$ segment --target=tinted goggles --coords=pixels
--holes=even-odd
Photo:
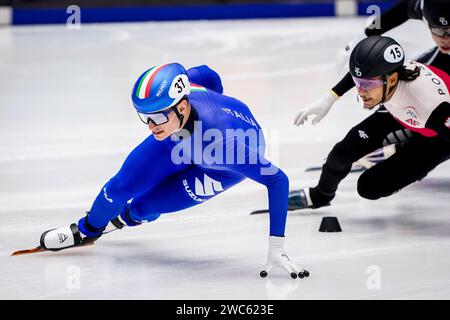
[[[146,124],[147,125],[151,122],[155,125],[161,125],[167,123],[169,120],[168,115],[173,111],[173,107],[172,107],[168,109],[169,110],[159,112],[151,113],[146,114],[138,112],[138,115],[142,122]]]
[[[440,37],[444,37],[445,36],[450,37],[450,27],[448,28],[436,27],[432,27],[434,26],[429,25],[430,31],[435,35]]]
[[[352,77],[355,84],[358,89],[369,90],[380,87],[382,87],[384,83],[383,79],[366,79],[362,78]]]

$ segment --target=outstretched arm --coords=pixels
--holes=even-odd
[[[231,166],[232,169],[253,180],[266,186],[268,191],[270,222],[269,248],[266,265],[260,274],[263,277],[267,276],[274,267],[278,267],[289,273],[292,278],[302,277],[309,277],[309,272],[293,263],[289,258],[285,252],[284,247],[285,238],[284,238],[287,215],[289,184],[289,180],[285,173],[263,157],[264,148],[261,148],[257,151],[242,143],[235,143],[235,150],[237,155],[246,155],[243,157],[237,157],[237,159],[246,160]]]
[[[355,86],[354,82],[350,73],[348,72],[332,89],[332,90],[336,95],[340,97],[342,96],[351,89]]]
[[[283,171],[274,165],[268,160],[264,158],[263,149],[259,153],[256,149],[251,149],[246,145],[236,141],[232,144],[227,142],[227,154],[229,151],[229,146],[233,145],[234,149],[234,155],[236,155],[235,163],[227,166],[232,170],[237,172],[267,187],[268,195],[270,222],[270,236],[284,236],[287,214],[289,186],[289,179]]]

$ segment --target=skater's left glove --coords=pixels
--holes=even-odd
[[[288,272],[293,279],[300,278],[308,277],[309,273],[308,271],[299,267],[292,262],[291,262],[289,258],[284,251],[284,237],[270,236],[269,241],[269,249],[267,263],[264,269],[260,273],[260,277],[266,277],[275,266],[279,267]]]

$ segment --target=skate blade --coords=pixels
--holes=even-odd
[[[28,254],[35,253],[43,251],[48,251],[40,246],[32,249],[28,249],[16,251],[11,254],[11,256],[14,256]]]
[[[56,252],[73,248],[81,247],[94,245],[94,241],[90,241],[92,242],[87,242],[77,245],[63,249],[57,250],[49,250],[44,248],[40,246],[37,247],[32,249],[28,249],[16,251],[11,254],[11,256],[15,256],[29,254],[41,252],[52,251]]]

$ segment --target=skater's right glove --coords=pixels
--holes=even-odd
[[[269,250],[268,254],[267,263],[264,269],[260,273],[260,277],[266,277],[271,270],[276,266],[281,268],[290,274],[292,278],[296,279],[297,277],[302,278],[309,276],[309,272],[299,267],[292,262],[291,262],[289,258],[284,251],[284,237],[270,236],[269,241]]]
[[[320,98],[315,102],[310,105],[305,109],[300,111],[297,115],[295,119],[294,124],[297,126],[304,124],[307,120],[309,116],[314,115],[316,117],[312,120],[312,124],[314,125],[321,121],[329,111],[333,105],[339,98],[332,90],[328,91]]]

